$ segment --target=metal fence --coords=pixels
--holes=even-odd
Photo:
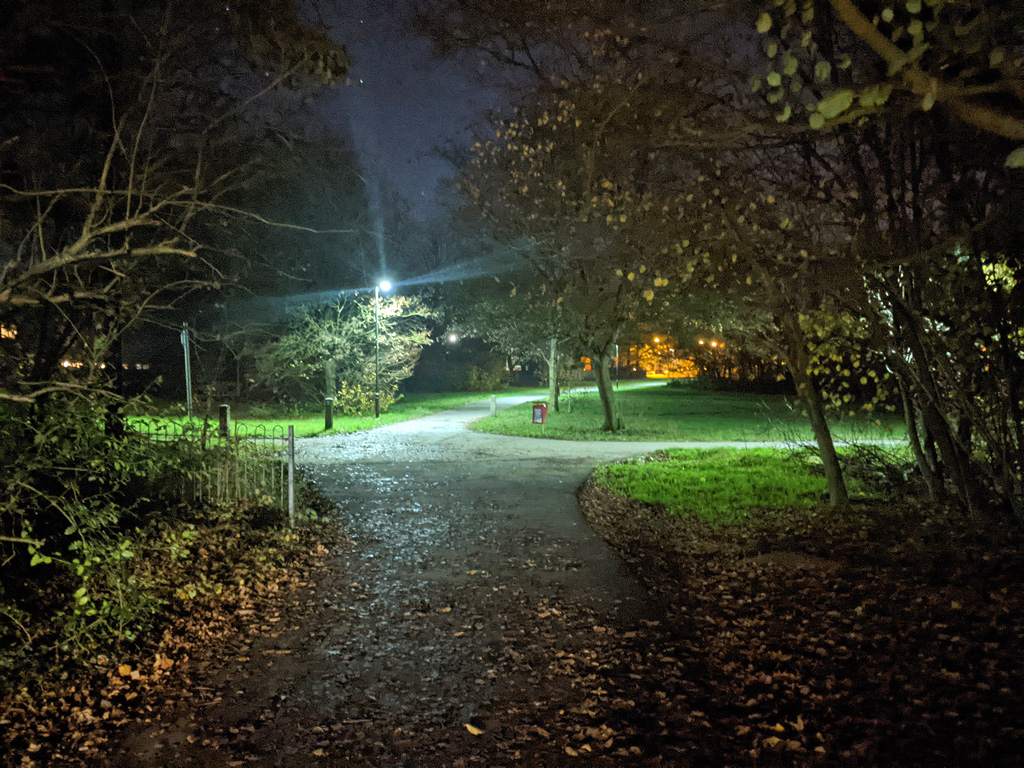
[[[132,431],[147,440],[187,447],[190,458],[179,467],[182,483],[181,492],[185,498],[199,502],[226,503],[245,501],[274,506],[287,510],[289,522],[293,522],[295,515],[295,471],[294,426],[276,426],[268,430],[264,425],[235,424],[230,432],[223,431],[218,424],[208,420],[179,422],[139,420],[132,424]]]

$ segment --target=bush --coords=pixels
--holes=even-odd
[[[374,409],[375,394],[372,387],[365,387],[357,383],[343,382],[335,397],[334,408],[344,416],[354,416],[372,413]],[[401,397],[395,384],[382,382],[380,392],[380,408],[382,412],[387,411]]]
[[[473,392],[488,392],[502,389],[508,385],[509,379],[509,374],[502,360],[489,360],[484,367],[471,363],[467,368],[467,390]]]
[[[168,587],[172,564],[192,547],[197,528],[210,519],[206,511],[186,506],[193,499],[187,476],[209,471],[222,449],[195,451],[193,442],[156,442],[132,431],[120,417],[126,404],[91,395],[87,398],[54,397],[44,405],[3,411],[0,420],[4,464],[0,465],[0,606],[0,681],[24,674],[28,666],[58,659],[84,659],[134,641],[150,630],[173,591]],[[261,509],[238,519],[250,527],[268,527],[282,519]]]
[[[132,639],[155,609],[144,582],[126,577],[127,562],[135,556],[139,528],[150,522],[157,504],[168,502],[166,478],[189,458],[172,446],[151,443],[125,432],[114,404],[70,398],[54,399],[44,407],[5,421],[3,432],[21,449],[11,454],[0,471],[0,537],[0,555],[5,563],[0,582],[0,612],[9,619],[27,614],[43,615],[61,637],[62,651],[73,652],[88,650],[114,636]]]

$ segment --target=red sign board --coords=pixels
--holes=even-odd
[[[547,403],[533,403],[533,416],[532,423],[537,424],[542,424],[546,423],[547,407]]]

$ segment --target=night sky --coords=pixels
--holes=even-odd
[[[319,110],[328,125],[347,125],[357,146],[373,199],[375,183],[381,179],[398,189],[410,203],[414,217],[425,220],[435,213],[437,182],[454,171],[434,150],[450,142],[463,143],[470,137],[469,126],[480,121],[487,107],[497,99],[476,83],[471,72],[451,61],[442,61],[432,53],[430,43],[410,29],[408,7],[406,0],[320,0],[320,18],[332,29],[332,36],[348,47],[352,61],[351,84],[328,92],[320,98]]]

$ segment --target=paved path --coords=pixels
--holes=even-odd
[[[339,507],[339,520],[355,546],[333,557],[309,596],[305,617],[297,625],[259,637],[242,656],[202,684],[212,698],[204,708],[183,715],[175,725],[161,724],[125,744],[126,763],[135,766],[187,766],[223,764],[226,747],[244,736],[242,764],[296,767],[322,764],[317,755],[350,761],[361,754],[373,765],[430,765],[462,738],[461,749],[485,749],[463,727],[469,722],[487,730],[529,715],[543,702],[570,701],[582,694],[561,676],[563,689],[542,690],[552,681],[540,673],[561,654],[579,653],[583,635],[574,636],[562,618],[576,616],[576,627],[608,626],[627,633],[651,615],[643,589],[606,545],[582,521],[574,493],[596,464],[683,443],[576,442],[495,436],[470,431],[469,425],[490,412],[487,400],[459,408],[361,433],[302,439],[297,446],[298,461]],[[501,397],[501,410],[530,398]],[[272,661],[254,667],[252,659]]]

